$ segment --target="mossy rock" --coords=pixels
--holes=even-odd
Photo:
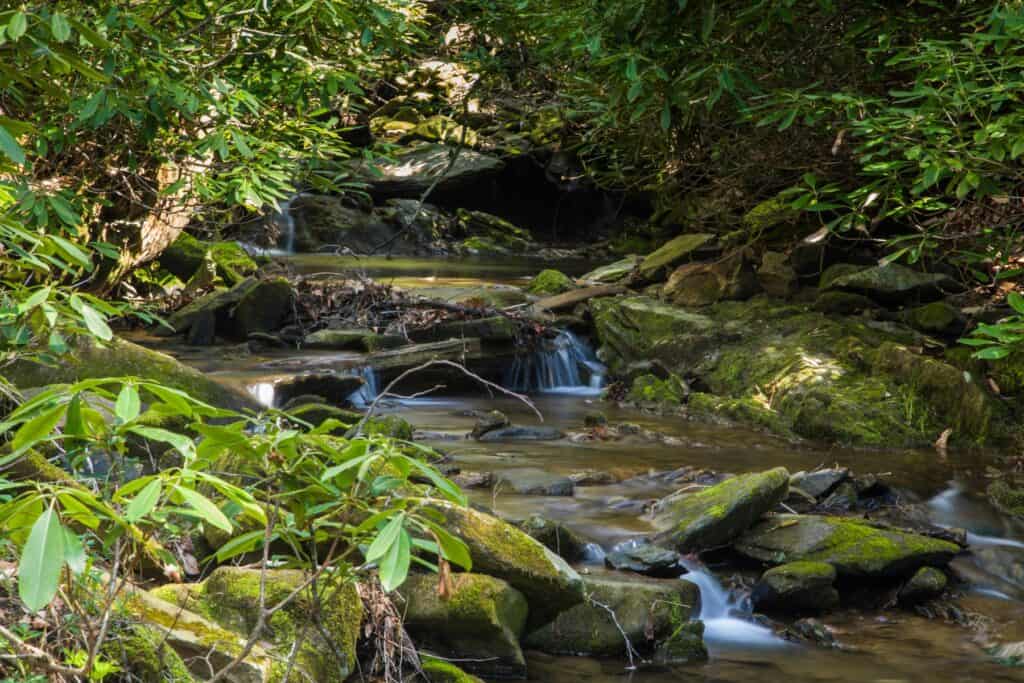
[[[117,630],[109,635],[101,650],[102,657],[120,667],[120,674],[130,676],[132,681],[143,683],[163,683],[170,680],[176,683],[193,683],[195,679],[179,653],[170,646],[159,629],[143,624],[132,624]]]
[[[559,522],[548,519],[535,513],[518,525],[520,529],[552,551],[569,562],[579,562],[585,557],[588,541],[580,535]]]
[[[877,304],[866,296],[850,292],[836,291],[827,291],[820,293],[813,305],[814,310],[828,314],[851,315],[878,308]]]
[[[746,249],[737,249],[725,256],[710,263],[692,263],[681,265],[671,273],[661,293],[661,297],[679,306],[692,307],[701,307],[725,300],[743,300],[751,297],[760,290],[760,284],[754,271],[750,251]]]
[[[414,429],[408,421],[397,415],[372,416],[364,422],[360,430],[364,436],[384,436],[401,440],[410,441],[413,437]],[[354,436],[354,431],[349,436]]]
[[[296,667],[304,677],[325,683],[342,682],[355,670],[356,645],[363,616],[363,607],[355,583],[340,578],[337,584],[331,584],[329,579],[322,578],[321,588],[326,588],[328,599],[319,601],[321,628],[306,628],[312,615],[318,613],[309,588],[304,589],[285,607],[270,617],[265,638],[272,641],[283,662],[301,634],[305,636],[296,657]],[[231,567],[219,567],[203,582],[192,589],[186,607],[239,634],[249,635],[259,619],[261,570]],[[268,570],[265,579],[265,605],[277,604],[293,593],[306,580],[306,574],[296,570]],[[271,679],[277,681],[283,673],[283,666],[275,663]]]
[[[795,436],[788,421],[778,412],[767,406],[765,402],[754,398],[732,398],[717,396],[702,392],[696,392],[689,395],[685,413],[690,417],[707,421],[733,422],[761,429],[782,436]]]
[[[933,567],[921,567],[899,591],[898,598],[901,604],[908,605],[915,605],[941,596],[948,586],[948,578],[944,572]]]
[[[640,277],[647,281],[654,281],[662,278],[677,265],[693,259],[700,249],[714,240],[714,235],[699,233],[681,235],[669,241],[653,252],[647,255],[641,263],[638,270]]]
[[[801,561],[786,564],[770,569],[763,574],[751,593],[751,599],[756,609],[772,611],[793,612],[827,610],[839,606],[839,593],[833,586],[837,575],[836,570],[830,563]]]
[[[1005,513],[1024,520],[1024,486],[1014,486],[1008,479],[997,479],[987,486],[986,493],[989,499],[994,505]]]
[[[908,577],[924,566],[944,567],[960,552],[960,547],[947,541],[899,530],[872,526],[856,519],[809,515],[779,515],[759,524],[742,536],[733,546],[739,553],[751,559],[775,565],[800,561],[829,563],[840,576],[863,578],[874,577]]]
[[[230,285],[236,284],[257,270],[257,265],[247,253],[236,242],[204,242],[184,232],[159,256],[159,262],[166,270],[184,281],[189,280],[201,267],[208,254],[216,266],[218,275]]]
[[[409,139],[418,139],[430,142],[440,142],[452,144],[463,144],[468,147],[476,147],[479,142],[478,134],[473,130],[460,124],[449,117],[441,115],[436,115],[425,119],[413,126],[405,136]]]
[[[789,474],[785,468],[779,467],[765,472],[741,475],[695,493],[677,492],[655,503],[654,518],[656,526],[667,530],[656,537],[656,542],[671,546],[684,553],[699,551],[726,545],[742,534],[765,514],[778,506],[788,493]]]
[[[309,334],[303,340],[302,345],[306,348],[318,350],[346,350],[368,352],[397,348],[407,343],[401,335],[379,334],[368,329],[350,328],[348,329],[322,329]]]
[[[243,295],[235,306],[233,312],[234,328],[238,337],[244,339],[254,333],[270,333],[278,330],[293,313],[296,295],[291,283],[285,278],[279,277],[260,281]]]
[[[627,401],[639,404],[656,404],[664,408],[677,407],[685,402],[689,393],[689,389],[684,380],[672,373],[667,379],[661,379],[652,374],[644,374],[635,378],[626,397]]]
[[[991,377],[998,386],[1001,394],[1014,397],[1020,402],[1024,397],[1024,351],[1014,351],[1004,358],[994,361],[986,361],[984,365],[985,374]],[[969,356],[969,351],[961,347],[960,352],[965,356]]]
[[[699,591],[695,585],[687,581],[646,579],[638,576],[620,576],[609,574],[588,577],[584,580],[587,601],[561,613],[553,622],[531,632],[524,638],[524,646],[552,654],[592,656],[625,656],[626,650],[625,633],[633,647],[643,654],[651,654],[660,643],[671,639],[679,625],[699,612]]]
[[[62,356],[57,363],[48,365],[27,361],[18,361],[3,368],[3,376],[18,388],[22,389],[77,382],[81,380],[114,377],[135,377],[155,382],[187,393],[194,398],[215,406],[231,409],[259,409],[256,401],[248,395],[218,383],[199,371],[184,364],[169,356],[119,338],[101,344],[87,336],[71,340],[72,350]]]
[[[798,209],[794,209],[789,201],[780,196],[775,196],[757,204],[743,216],[742,223],[749,239],[755,239],[761,237],[772,238],[784,236],[789,232],[799,227],[799,219],[802,212]]]
[[[451,662],[426,655],[420,655],[422,671],[431,683],[485,683],[482,679],[468,673]]]
[[[673,621],[675,627],[672,633],[658,644],[653,655],[653,662],[658,665],[669,666],[687,663],[707,661],[709,657],[708,651],[703,639],[704,631],[704,623],[698,619],[683,620],[678,618]]]
[[[938,301],[908,310],[903,314],[903,319],[909,326],[927,333],[954,335],[958,335],[962,333],[965,327],[965,321],[959,309],[945,302]]]
[[[949,276],[938,273],[925,273],[908,268],[897,263],[865,267],[851,266],[847,264],[838,264],[827,269],[821,279],[821,289],[838,289],[857,292],[884,303],[904,304],[910,301],[931,301],[942,297],[945,291],[957,291],[961,287]]]
[[[531,626],[538,626],[551,620],[560,612],[583,601],[583,585],[580,576],[560,557],[522,531],[507,523],[483,512],[444,501],[431,499],[423,501],[425,507],[438,511],[445,520],[448,529],[466,543],[472,556],[474,571],[487,574],[502,579],[525,595],[530,607],[529,622]]]
[[[191,327],[199,322],[212,317],[215,328],[222,333],[234,333],[227,328],[230,323],[230,310],[247,294],[260,283],[254,278],[248,278],[229,288],[218,288],[199,297],[172,313],[166,321],[170,328],[162,326],[155,328],[155,334],[165,336],[189,331]]]
[[[401,598],[399,608],[403,615],[403,624],[419,647],[451,659],[460,661],[467,670],[488,677],[521,677],[526,675],[526,664],[518,642],[528,616],[528,603],[521,593],[500,579],[480,574],[454,574],[443,592],[436,574],[414,574],[397,590]]]
[[[330,419],[337,420],[347,428],[357,423],[363,417],[360,413],[321,402],[302,402],[284,406],[285,412],[298,419],[317,427]]]
[[[526,288],[527,293],[539,296],[549,296],[563,293],[576,287],[574,281],[559,270],[547,269],[542,271],[532,279]]]
[[[440,341],[450,339],[479,338],[482,344],[495,345],[508,345],[513,344],[519,332],[519,326],[515,320],[502,315],[490,317],[448,321],[433,325],[426,329],[409,332],[410,338],[417,342]]]

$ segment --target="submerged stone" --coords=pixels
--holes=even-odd
[[[743,556],[770,564],[783,564],[799,561],[824,562],[833,565],[840,576],[862,577],[909,576],[922,566],[944,566],[960,551],[960,547],[950,542],[899,530],[875,527],[852,518],[805,515],[778,515],[759,524],[742,536],[734,546]]]
[[[559,440],[565,437],[565,433],[554,427],[508,426],[489,431],[479,437],[481,442],[509,441],[552,441]]]
[[[661,644],[671,640],[677,629],[683,628],[699,610],[699,592],[694,584],[684,581],[647,579],[637,576],[600,575],[587,577],[584,582],[588,600],[562,613],[552,622],[527,634],[523,641],[525,646],[553,654],[596,656],[625,656],[627,637],[632,646],[642,653],[649,654]]]
[[[760,610],[797,612],[809,610],[829,610],[839,605],[839,594],[833,586],[837,573],[833,566],[825,562],[793,562],[770,569],[763,574],[751,593],[751,599],[756,609]]]
[[[682,491],[670,495],[656,503],[654,509],[655,524],[662,528],[670,527],[655,538],[657,543],[669,544],[680,552],[687,553],[714,548],[728,544],[751,526],[766,513],[772,510],[785,498],[789,483],[789,473],[780,467],[765,472],[738,476],[695,493]]]
[[[447,659],[459,661],[466,670],[488,677],[514,678],[526,676],[526,664],[518,642],[529,614],[527,601],[521,593],[502,580],[481,574],[465,573],[452,575],[443,593],[438,583],[439,579],[436,574],[412,574],[398,590],[402,600],[398,608],[403,616],[403,625],[420,648],[424,648]]]

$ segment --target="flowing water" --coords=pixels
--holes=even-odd
[[[581,486],[569,497],[528,496],[480,489],[467,491],[471,499],[513,519],[537,513],[562,522],[592,540],[586,563],[599,563],[610,547],[653,531],[641,513],[647,503],[675,489],[660,473],[687,466],[739,473],[782,465],[793,471],[837,464],[877,474],[921,503],[935,523],[966,529],[975,548],[971,555],[955,560],[956,571],[970,580],[972,588],[959,603],[1007,641],[1024,640],[1024,529],[993,510],[981,495],[990,454],[955,450],[942,459],[932,450],[862,451],[787,442],[759,432],[648,415],[603,404],[597,396],[604,372],[586,341],[564,332],[548,346],[510,366],[506,383],[530,394],[545,423],[571,433],[582,433],[584,416],[600,409],[612,423],[635,422],[642,434],[619,441],[565,439],[551,442],[482,443],[464,438],[475,422],[470,410],[502,410],[518,425],[541,424],[530,408],[508,397],[483,393],[438,395],[414,400],[381,402],[382,411],[400,414],[421,430],[421,439],[445,453],[464,471],[494,472],[530,467],[562,475],[611,471],[618,483]],[[1024,680],[1023,670],[1004,667],[993,661],[977,643],[972,629],[898,610],[879,612],[840,610],[823,618],[847,650],[829,650],[784,642],[751,620],[743,599],[722,587],[724,577],[693,564],[685,577],[700,587],[710,661],[666,671],[642,670],[628,673],[634,683],[667,683],[678,680],[783,682],[926,681],[933,683]],[[460,288],[491,284],[522,284],[538,267],[523,263],[486,264],[406,259],[392,261],[303,255],[292,259],[292,266],[304,272],[359,270],[407,286]],[[209,351],[178,351],[186,361],[228,382],[246,387],[266,405],[273,403],[274,384],[303,363],[361,368],[358,353],[275,352],[241,359],[225,358]],[[626,675],[624,661],[553,657],[529,653],[531,677],[544,683],[614,683]],[[373,372],[366,372],[367,385],[354,400],[366,404],[379,392]],[[664,435],[656,441],[643,437],[643,429]]]

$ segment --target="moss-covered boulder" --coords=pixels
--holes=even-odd
[[[528,615],[528,603],[521,593],[502,580],[481,574],[455,574],[442,592],[437,575],[414,574],[398,590],[402,600],[399,606],[404,618],[403,624],[418,646],[443,657],[461,662],[467,670],[487,677],[516,678],[526,676],[526,664],[518,642]]]
[[[664,408],[678,407],[685,402],[689,393],[689,389],[684,380],[674,374],[670,374],[668,378],[662,379],[652,374],[644,374],[634,378],[626,397],[627,401],[639,404],[654,404]]]
[[[789,475],[785,468],[780,467],[768,471],[738,476],[698,492],[677,492],[657,502],[654,508],[654,523],[664,531],[657,536],[657,543],[669,545],[685,553],[709,549],[726,545],[746,531],[766,513],[772,510],[785,498],[788,491]]]
[[[823,291],[817,298],[813,305],[813,309],[826,314],[851,315],[878,308],[877,304],[866,296],[850,292],[836,291]]]
[[[587,540],[580,535],[563,524],[535,514],[518,524],[520,529],[552,551],[569,562],[577,562],[583,559],[586,553]]]
[[[344,681],[355,669],[356,645],[363,616],[362,603],[354,582],[339,579],[335,584],[324,577],[318,587],[325,591],[317,600],[308,587],[304,588],[283,608],[270,617],[264,639],[270,641],[280,658],[272,667],[270,681],[279,680],[284,671],[283,662],[303,634],[295,660],[295,667],[302,677],[327,683]],[[163,588],[154,592],[154,596],[173,602],[212,621],[233,632],[248,637],[260,618],[260,596],[261,570],[220,566],[202,583],[187,587]],[[307,575],[297,570],[268,570],[264,581],[265,605],[275,605],[285,600],[304,584]],[[310,623],[314,616],[320,621],[317,625]]]
[[[136,377],[156,382],[185,392],[195,398],[215,406],[233,409],[258,409],[258,405],[253,398],[242,392],[218,383],[196,369],[187,366],[168,355],[151,350],[119,338],[101,344],[86,336],[72,340],[72,350],[61,357],[58,363],[45,365],[28,361],[19,361],[3,367],[3,376],[18,389],[45,387],[88,379],[114,377]]]
[[[526,596],[530,606],[530,625],[538,626],[551,620],[560,612],[583,601],[583,585],[580,576],[560,557],[540,543],[512,525],[482,512],[448,502],[430,499],[423,501],[425,506],[439,512],[445,521],[448,529],[466,543],[471,553],[474,571],[503,579]]]
[[[587,601],[561,613],[553,622],[532,631],[524,639],[524,646],[553,654],[597,656],[625,656],[627,647],[625,637],[641,654],[650,654],[663,642],[671,639],[677,629],[685,624],[699,612],[699,592],[694,584],[684,581],[647,579],[637,576],[626,577],[609,574],[585,578]]]
[[[933,567],[922,567],[915,573],[899,591],[898,598],[901,604],[908,605],[914,605],[941,596],[948,584],[948,578],[944,572]]]
[[[701,252],[700,250],[714,240],[714,235],[701,233],[681,235],[667,242],[659,248],[646,256],[640,264],[638,270],[639,276],[646,281],[657,281],[667,276],[669,272],[682,263],[692,260]]]
[[[426,655],[421,655],[421,670],[430,683],[485,683],[478,677],[467,673],[459,667],[447,661]]]
[[[131,676],[130,680],[142,683],[164,683],[169,680],[178,683],[193,683],[195,679],[179,653],[171,646],[160,629],[146,624],[133,624],[118,629],[108,637],[100,651],[102,658],[119,666],[121,674]]]
[[[836,570],[832,565],[825,562],[804,562],[788,563],[768,570],[762,576],[751,593],[751,600],[756,609],[768,611],[795,612],[831,609],[839,605],[839,594],[833,585],[837,575]]]
[[[797,288],[797,273],[790,263],[787,255],[777,251],[765,251],[761,257],[760,265],[757,269],[757,279],[761,289],[769,296],[785,299],[794,294]]]
[[[230,288],[219,288],[201,296],[175,311],[165,319],[170,328],[162,326],[155,328],[155,333],[162,336],[188,332],[192,326],[212,318],[216,332],[229,333],[231,309],[247,294],[260,283],[254,278],[247,278]]]
[[[996,479],[987,487],[986,492],[989,499],[995,506],[1007,514],[1024,520],[1024,483],[1015,484],[1012,479]]]
[[[632,275],[638,268],[644,257],[633,255],[607,265],[596,268],[578,278],[583,282],[595,284],[612,284],[623,281]]]
[[[840,576],[859,577],[908,577],[924,566],[945,566],[960,550],[959,546],[947,541],[899,530],[874,526],[856,519],[810,515],[780,515],[760,523],[745,534],[735,544],[735,549],[746,557],[769,564],[777,565],[800,561],[823,562],[833,565]]]
[[[234,285],[257,270],[257,266],[250,256],[235,242],[204,242],[186,233],[182,233],[160,256],[159,261],[162,267],[182,280],[187,282],[203,266],[204,260],[209,259],[215,264],[217,275],[230,285]]]
[[[747,248],[735,250],[713,262],[684,264],[673,271],[664,286],[661,296],[679,306],[694,307],[701,307],[725,300],[743,300],[751,297],[760,290],[760,285],[753,269],[752,254]]]
[[[261,281],[244,293],[235,306],[233,312],[234,327],[236,335],[243,339],[254,333],[267,333],[277,331],[292,314],[294,309],[296,295],[291,283],[285,278],[279,277]]]
[[[864,268],[839,264],[831,267],[822,276],[821,289],[837,289],[861,293],[883,303],[905,304],[912,301],[931,301],[940,298],[947,292],[960,290],[959,285],[949,276],[939,273],[926,273],[908,268],[897,263],[891,263]]]
[[[552,269],[545,269],[536,275],[526,287],[526,291],[531,294],[538,296],[550,296],[562,293],[570,290],[575,287],[573,280],[560,271]]]
[[[762,238],[770,239],[784,236],[798,226],[802,212],[792,207],[792,203],[785,198],[777,195],[761,202],[756,205],[743,216],[742,222],[748,240]]]
[[[413,439],[414,428],[408,421],[397,415],[372,416],[364,422],[359,429],[361,434],[367,436],[386,436],[392,438],[409,441]],[[350,436],[355,435],[353,430]]]
[[[959,309],[943,301],[937,301],[904,311],[903,319],[909,326],[927,333],[955,336],[960,334],[964,331],[966,324],[965,320]]]
[[[477,132],[460,124],[452,118],[441,115],[436,115],[427,118],[415,124],[406,134],[406,139],[417,139],[432,142],[440,142],[454,144],[461,144],[467,147],[476,147],[479,141]]]
[[[459,209],[456,214],[457,230],[468,237],[462,244],[463,249],[470,252],[510,254],[522,255],[532,248],[530,233],[506,220],[494,215],[481,211]]]

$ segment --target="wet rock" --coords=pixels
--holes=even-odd
[[[456,213],[458,228],[462,233],[470,237],[461,246],[470,253],[485,253],[522,255],[532,248],[531,241],[532,237],[529,232],[497,216],[481,211],[459,209]]]
[[[470,435],[474,438],[478,439],[485,434],[494,430],[510,426],[510,421],[506,415],[500,411],[494,410],[482,414],[478,416],[476,423]]]
[[[676,237],[645,257],[639,266],[638,271],[641,278],[646,281],[656,281],[662,278],[676,266],[686,261],[692,260],[701,253],[701,249],[714,240],[714,235],[708,234],[687,234]]]
[[[466,543],[471,553],[474,571],[501,578],[525,595],[530,606],[529,623],[536,628],[552,619],[559,613],[583,601],[583,583],[579,575],[560,557],[519,529],[490,515],[445,501],[431,499],[422,501],[424,507],[438,511],[443,518],[446,528]]]
[[[666,666],[676,665],[691,662],[700,662],[708,660],[708,651],[703,641],[704,623],[696,618],[685,622],[678,623],[675,629],[670,635],[657,645],[652,659],[655,664]]]
[[[667,544],[681,552],[686,553],[722,546],[732,541],[780,503],[786,497],[790,474],[782,467],[764,472],[738,476],[698,492],[679,491],[655,503],[653,514],[656,526],[669,529],[656,537],[655,543]]]
[[[679,306],[694,307],[701,307],[725,300],[743,300],[751,297],[761,289],[753,268],[752,255],[748,249],[738,249],[713,262],[685,264],[673,271],[666,283],[661,296]]]
[[[492,488],[494,481],[494,475],[490,472],[461,471],[457,474],[450,477],[453,482],[462,489],[487,488]]]
[[[942,297],[945,292],[959,290],[959,285],[949,276],[938,273],[925,273],[908,268],[897,263],[887,264],[864,268],[847,264],[838,264],[829,268],[822,276],[821,289],[838,289],[860,293],[884,303],[905,303],[910,300],[931,301]]]
[[[770,569],[764,573],[752,591],[751,599],[756,609],[770,611],[784,611],[797,612],[809,610],[829,610],[839,605],[839,595],[833,584],[836,578],[836,570],[832,565],[822,562],[793,562]]]
[[[684,581],[646,579],[641,577],[590,576],[585,579],[585,589],[589,600],[562,613],[551,623],[539,629],[528,632],[523,641],[525,646],[552,654],[600,656],[625,656],[626,650],[625,633],[633,647],[642,653],[652,653],[660,643],[670,640],[676,630],[687,625],[691,617],[699,611],[699,593],[695,585]]]
[[[626,543],[618,546],[606,555],[605,562],[608,567],[621,571],[628,571],[658,578],[673,578],[684,574],[687,570],[680,564],[679,555],[676,551],[645,543],[636,544]]]
[[[612,472],[593,470],[570,473],[569,477],[578,486],[599,486],[613,484],[619,481],[619,478]]]
[[[1014,486],[1010,479],[998,479],[990,484],[986,489],[986,493],[990,501],[998,508],[1007,514],[1024,520],[1024,486]]]
[[[351,328],[347,329],[322,329],[305,336],[302,343],[303,347],[310,349],[323,350],[347,350],[369,352],[400,347],[406,343],[405,339],[399,335],[384,335],[375,333],[368,329]]]
[[[260,281],[253,287],[244,293],[233,309],[233,326],[236,336],[245,339],[249,334],[257,332],[268,333],[277,330],[294,311],[295,293],[290,282],[284,277]]]
[[[689,393],[689,388],[684,380],[674,374],[670,374],[667,379],[660,379],[652,374],[644,374],[635,378],[626,397],[627,401],[639,404],[655,404],[661,407],[677,407],[684,403]]]
[[[329,404],[338,405],[346,405],[351,395],[362,387],[365,380],[360,376],[348,374],[340,374],[332,372],[311,372],[292,376],[275,384],[275,403],[282,406],[287,404],[297,397],[305,395],[316,395]]]
[[[799,488],[806,493],[815,498],[820,498],[827,495],[838,485],[849,478],[849,470],[845,468],[832,468],[812,471],[808,473],[801,472],[794,474],[789,485]]]
[[[561,523],[550,520],[540,515],[533,515],[518,525],[520,529],[569,562],[580,562],[586,555],[587,540]]]
[[[522,495],[563,496],[572,496],[574,492],[574,483],[570,478],[552,473],[538,468],[519,468],[515,469],[496,472],[494,485],[497,490]]]
[[[571,290],[576,286],[573,280],[558,270],[548,269],[542,271],[532,279],[525,289],[529,293],[538,296],[551,296]]]
[[[418,288],[412,293],[425,300],[439,300],[454,304],[472,307],[489,307],[504,308],[526,303],[527,298],[520,288],[507,285],[479,285],[467,287],[449,286],[425,287]]]
[[[789,298],[797,289],[797,273],[789,263],[788,256],[779,252],[767,251],[762,255],[760,265],[757,271],[757,279],[762,290],[770,296],[781,298]]]
[[[435,193],[442,194],[460,190],[489,177],[504,168],[504,163],[499,159],[464,148],[449,170],[452,148],[442,144],[423,144],[397,156],[393,160],[377,159],[374,163],[378,172],[372,173],[367,170],[362,177],[369,184],[370,192],[376,196],[417,198],[440,177],[435,189]]]
[[[795,621],[782,633],[787,639],[808,642],[820,647],[829,648],[841,648],[840,644],[836,639],[832,631],[827,625],[816,619],[810,618],[805,618]]]
[[[551,441],[563,439],[566,435],[558,428],[539,426],[535,427],[525,426],[509,426],[490,431],[482,435],[479,440],[483,442],[508,441]]]
[[[467,673],[461,668],[447,661],[439,659],[420,653],[420,659],[421,669],[431,683],[484,683],[484,681],[476,676]]]
[[[898,596],[900,603],[908,605],[914,605],[938,597],[945,591],[948,581],[946,574],[940,570],[933,567],[921,567],[900,590]]]
[[[209,309],[200,310],[192,320],[186,333],[186,343],[192,346],[212,346],[216,340],[217,317],[214,311]]]
[[[840,484],[835,489],[821,504],[822,509],[830,511],[850,511],[857,507],[858,501],[858,487],[852,482],[848,481]]]
[[[581,276],[580,280],[587,283],[596,284],[612,284],[620,282],[631,276],[637,269],[639,265],[644,259],[640,256],[628,256],[628,257],[610,264],[595,269]]]
[[[527,620],[528,608],[526,598],[503,580],[480,574],[463,573],[451,575],[448,593],[441,595],[436,574],[412,574],[397,591],[401,598],[399,609],[403,616],[403,625],[419,647],[446,658],[456,660],[467,670],[488,677],[513,678],[526,676],[526,665],[518,641]]]
[[[161,326],[154,329],[155,334],[163,336],[187,332],[196,321],[203,317],[213,316],[216,321],[216,326],[223,331],[227,331],[227,326],[230,321],[229,312],[246,294],[258,285],[258,281],[253,278],[248,278],[229,289],[219,289],[204,295],[198,298],[171,314],[166,321],[170,328]]]
[[[893,529],[875,527],[863,522],[848,518],[807,515],[779,515],[762,522],[740,537],[733,547],[748,558],[775,565],[798,561],[825,562],[833,565],[840,576],[863,577],[896,577],[909,576],[922,566],[945,566],[960,550],[959,546],[946,541]]]

